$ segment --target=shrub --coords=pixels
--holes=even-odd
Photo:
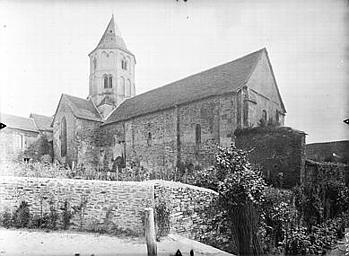
[[[37,140],[26,149],[23,154],[19,156],[21,160],[24,157],[32,159],[35,162],[40,161],[42,157],[46,155],[50,157],[51,161],[49,162],[52,162],[53,152],[53,147],[52,142],[49,142],[46,135],[41,135],[39,139]],[[50,158],[46,157],[46,160]]]
[[[169,234],[170,228],[170,216],[171,210],[170,208],[168,199],[161,197],[162,198],[158,198],[158,199],[155,206],[155,224],[157,228],[157,233],[156,231],[157,238],[159,241],[160,237],[166,236]]]
[[[28,227],[28,225],[30,221],[30,211],[28,202],[22,201],[20,205],[16,210],[13,215],[13,223],[15,227],[19,228],[23,228]]]
[[[1,216],[1,225],[6,228],[12,227],[13,225],[13,218],[11,212],[5,211]]]
[[[70,222],[73,216],[74,216],[74,212],[71,209],[68,201],[66,200],[65,200],[61,209],[62,213],[62,220],[63,228],[64,230],[68,229],[71,223]]]

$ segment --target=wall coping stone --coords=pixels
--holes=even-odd
[[[209,192],[213,194],[218,195],[219,193],[213,190],[206,188],[196,186],[183,183],[179,182],[163,180],[150,180],[144,182],[155,185],[160,185],[173,188],[188,188],[190,189],[197,190],[205,192]]]

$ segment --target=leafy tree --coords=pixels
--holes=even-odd
[[[257,235],[259,220],[259,209],[263,201],[266,185],[259,170],[254,168],[247,159],[247,152],[234,146],[227,148],[219,147],[216,157],[216,165],[211,169],[195,173],[196,185],[203,186],[217,191],[219,195],[217,200],[214,202],[216,211],[215,217],[213,224],[218,228],[223,228],[226,234],[229,234],[231,240],[234,241],[236,248],[240,255],[257,255],[261,254],[261,249],[260,242]]]

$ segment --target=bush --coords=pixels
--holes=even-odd
[[[40,161],[42,157],[46,155],[45,159],[47,160],[50,159],[51,161],[49,162],[52,162],[53,154],[53,146],[52,142],[49,142],[46,135],[41,135],[39,139],[37,140],[26,149],[23,154],[20,155],[19,158],[21,160],[24,158],[29,158],[36,162]]]
[[[15,227],[19,228],[23,228],[28,227],[30,220],[31,217],[30,214],[29,204],[27,202],[23,201],[22,201],[20,205],[16,210],[13,215],[13,223]]]
[[[160,237],[166,236],[169,234],[170,228],[170,216],[171,210],[169,204],[170,204],[167,198],[164,197],[158,198],[155,207],[155,223],[157,230],[156,234],[159,241]]]
[[[65,200],[61,209],[62,213],[62,218],[63,228],[64,230],[68,229],[71,223],[70,222],[72,218],[74,215],[74,210],[73,212],[70,208],[70,206],[67,200]]]
[[[1,225],[6,228],[12,227],[13,225],[13,218],[11,212],[5,211],[1,216]]]
[[[70,170],[66,168],[62,165],[55,163],[56,164],[37,162],[26,163],[22,162],[16,162],[8,163],[1,165],[0,172],[0,176],[8,176],[31,177],[35,177],[56,178],[68,178],[69,176]]]

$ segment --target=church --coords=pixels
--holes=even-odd
[[[159,177],[173,170],[180,165],[186,164],[203,167],[211,165],[218,145],[227,146],[234,142],[234,131],[238,128],[255,127],[261,120],[276,122],[283,126],[286,111],[280,94],[266,49],[264,48],[232,61],[187,77],[142,94],[136,95],[135,82],[136,57],[127,47],[112,17],[97,46],[88,54],[90,61],[89,96],[85,99],[65,94],[61,95],[52,123],[54,160],[74,166],[83,166],[87,168],[110,170],[116,167],[136,165],[152,170],[154,177]]]

